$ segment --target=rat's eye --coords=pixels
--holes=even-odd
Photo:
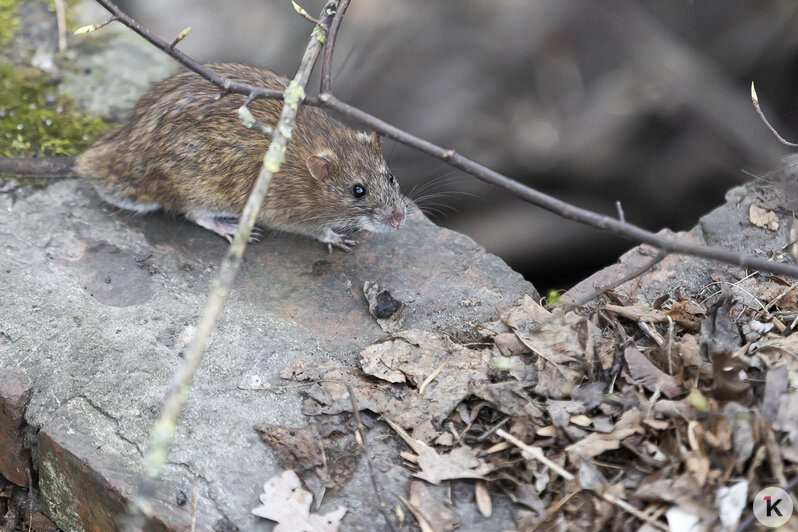
[[[366,193],[366,190],[364,186],[360,184],[357,184],[353,186],[352,191],[353,195],[357,198],[363,197]]]
[[[393,184],[395,181],[394,176],[392,174],[388,173],[388,176],[387,176],[390,183]]]

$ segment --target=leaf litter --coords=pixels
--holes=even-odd
[[[718,290],[712,297],[688,297],[679,291],[662,295],[652,305],[618,296],[584,308],[548,310],[527,296],[514,307],[497,311],[497,318],[460,335],[440,331],[396,330],[361,352],[359,368],[349,368],[333,362],[314,366],[298,361],[283,372],[283,378],[308,382],[303,412],[314,420],[337,419],[344,439],[350,437],[352,405],[388,424],[405,447],[399,454],[408,471],[408,495],[396,494],[424,530],[452,530],[460,525],[452,504],[473,504],[487,520],[498,496],[512,501],[517,530],[688,530],[733,530],[749,517],[752,498],[763,487],[793,483],[798,473],[798,334],[792,334],[798,320],[797,286],[774,276],[745,276],[745,289]],[[297,442],[271,427],[293,458],[284,463],[309,475],[328,476],[317,456],[326,445],[305,426]],[[429,485],[448,485],[449,499],[437,501]],[[717,284],[729,283],[730,273],[724,269]],[[334,489],[344,483],[327,480],[326,487]],[[795,518],[785,526],[798,528]]]

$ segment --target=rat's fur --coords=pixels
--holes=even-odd
[[[103,136],[75,160],[77,173],[92,184],[106,201],[128,210],[148,212],[162,207],[180,214],[228,238],[236,226],[223,220],[240,215],[261,168],[270,140],[260,132],[242,127],[237,111],[246,99],[240,95],[229,95],[219,98],[220,90],[193,72],[184,72],[161,82],[139,101],[136,107],[121,125]],[[390,180],[378,138],[350,129],[318,109],[304,106],[299,111],[282,167],[273,179],[257,220],[259,224],[269,228],[307,235],[345,249],[350,242],[336,232],[357,230],[386,231],[396,228],[405,220],[406,202],[395,180]],[[271,89],[283,90],[288,81],[267,70],[239,64],[213,64],[208,66],[221,76]],[[268,126],[275,127],[283,102],[272,99],[258,99],[248,105],[252,114]],[[325,172],[314,177],[309,169],[313,156],[322,157]],[[351,191],[356,183],[366,187],[366,194],[358,199]]]

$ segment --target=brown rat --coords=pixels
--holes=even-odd
[[[107,203],[142,214],[162,208],[183,214],[190,220],[230,240],[261,167],[270,139],[258,131],[242,127],[237,111],[246,98],[241,95],[229,95],[219,98],[219,89],[191,71],[169,77],[146,94],[123,123],[104,135],[74,161],[74,172],[92,185]],[[322,242],[348,251],[356,242],[344,236],[356,230],[384,232],[398,229],[405,220],[407,201],[384,161],[379,136],[352,130],[315,107],[303,106],[299,111],[282,167],[273,179],[257,219],[259,226],[310,236]],[[238,64],[210,64],[210,68],[221,76],[266,88],[284,90],[287,80],[265,69]],[[255,117],[268,126],[276,126],[282,107],[282,101],[258,98],[247,106]],[[14,171],[10,164],[0,162],[0,170]]]

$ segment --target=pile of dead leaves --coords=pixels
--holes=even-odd
[[[283,378],[309,382],[303,412],[316,420],[301,430],[270,426],[258,427],[286,466],[297,469],[317,496],[348,481],[355,465],[353,407],[379,415],[407,445],[401,456],[414,479],[405,502],[424,530],[452,530],[458,523],[448,504],[476,504],[482,514],[489,517],[495,496],[507,497],[515,503],[517,530],[691,530],[732,530],[751,521],[751,500],[764,486],[787,485],[795,477],[798,460],[798,334],[791,334],[798,317],[798,290],[774,276],[734,296],[717,293],[713,301],[697,301],[668,295],[649,306],[602,303],[589,311],[546,310],[530,297],[472,332],[452,334],[411,329],[396,332],[362,351],[359,371],[331,362],[322,367],[298,363],[286,369]],[[437,501],[426,492],[426,484],[450,483],[451,500]],[[798,529],[796,519],[786,526]]]

